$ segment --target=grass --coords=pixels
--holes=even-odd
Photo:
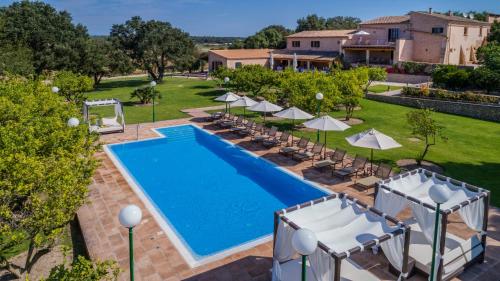
[[[446,175],[488,189],[492,191],[492,203],[500,207],[500,179],[499,175],[500,165],[500,124],[491,122],[436,112],[434,115],[436,120],[446,127],[444,132],[449,141],[445,142],[438,140],[436,145],[431,147],[426,160],[434,162],[444,168]],[[354,112],[354,117],[364,120],[363,124],[355,125],[343,132],[328,132],[327,137],[327,146],[331,148],[339,147],[347,150],[350,155],[359,154],[369,157],[371,150],[350,146],[344,138],[368,129],[374,128],[392,137],[403,146],[400,148],[382,151],[374,150],[374,162],[382,161],[394,165],[397,160],[407,158],[415,158],[417,154],[423,150],[424,141],[415,142],[409,139],[413,137],[406,120],[406,113],[414,109],[406,107],[367,100],[361,100],[362,109]],[[267,126],[276,125],[282,130],[291,130],[291,120],[266,121]],[[316,141],[316,133],[299,131],[294,134],[298,136],[305,135]],[[257,113],[247,111],[247,116],[262,122],[262,117]],[[332,117],[341,118],[346,114],[342,111],[329,113]],[[242,109],[232,109],[233,113],[242,113]],[[324,136],[321,132],[320,141],[324,141]]]
[[[432,146],[426,159],[443,167],[446,175],[492,190],[492,201],[494,205],[500,206],[500,178],[497,173],[500,169],[500,144],[500,124],[491,122],[453,115],[440,113],[434,113],[435,118],[446,127],[445,134],[448,138],[447,142],[438,141],[436,145]],[[423,142],[411,141],[412,136],[406,120],[406,115],[412,108],[400,106],[362,99],[361,104],[362,110],[355,111],[354,117],[365,121],[343,132],[328,132],[327,143],[330,148],[340,147],[346,149],[351,155],[358,154],[369,156],[370,150],[350,146],[343,138],[373,127],[390,136],[404,146],[400,148],[383,151],[374,151],[375,161],[383,161],[394,165],[397,160],[405,158],[414,158],[423,148]],[[157,120],[181,118],[186,116],[180,109],[217,105],[221,105],[212,99],[224,92],[215,89],[215,83],[211,81],[195,80],[180,78],[167,78],[164,83],[157,86],[164,97],[157,106]],[[96,92],[89,94],[89,98],[105,98],[116,97],[125,102],[125,115],[128,123],[145,122],[151,122],[152,106],[138,106],[130,100],[130,94],[134,88],[147,85],[147,79],[134,78],[122,80],[105,80]],[[283,130],[289,130],[291,122],[287,120],[268,121],[267,125],[277,125]],[[262,117],[257,113],[247,111],[247,116],[262,121]],[[308,135],[315,141],[315,132],[297,132],[296,135]],[[344,111],[330,113],[334,117],[344,117]],[[231,110],[235,113],[243,113],[241,107]]]
[[[213,99],[224,92],[216,89],[214,82],[195,79],[175,78],[165,78],[163,82],[157,85],[157,90],[161,93],[162,98],[156,101],[155,108],[156,120],[162,120],[183,118],[189,116],[179,110],[183,109],[218,105],[222,104],[213,100]],[[152,122],[152,105],[142,105],[138,104],[137,100],[131,100],[130,95],[135,88],[148,86],[149,81],[145,78],[115,79],[103,81],[96,90],[87,94],[87,99],[92,99],[119,98],[123,103],[126,122],[128,124]],[[107,117],[114,116],[113,107],[103,107],[101,108],[91,108],[91,114],[96,114]]]
[[[382,93],[388,91],[392,91],[397,90],[403,88],[400,86],[396,86],[379,84],[378,85],[374,85],[369,87],[368,90],[371,92],[378,93]]]

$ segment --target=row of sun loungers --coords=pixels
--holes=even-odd
[[[260,143],[267,148],[275,147],[279,147],[279,153],[300,162],[311,160],[313,167],[319,170],[330,170],[334,176],[344,179],[352,177],[357,178],[361,175],[366,175],[366,168],[368,163],[368,159],[359,155],[355,156],[354,160],[345,164],[346,151],[338,148],[331,152],[325,152],[322,160],[322,152],[326,148],[324,144],[317,142],[310,146],[310,139],[306,137],[302,137],[296,142],[290,140],[290,132],[282,132],[278,135],[279,132],[277,127],[265,128],[263,124],[245,120],[242,116],[237,116],[226,114],[222,114],[215,113],[210,116],[209,120],[222,129],[228,129],[232,132],[244,136],[250,136],[252,142]],[[389,177],[392,170],[391,166],[384,164],[379,164],[373,175],[359,179],[355,184],[366,189],[374,186],[376,182]]]

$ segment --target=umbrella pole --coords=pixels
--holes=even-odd
[[[326,159],[326,154],[327,146],[326,148],[327,136],[327,132],[325,129],[324,135],[325,133],[324,140],[324,155],[323,159]]]
[[[246,107],[244,107],[244,112],[243,115],[245,119],[246,117]]]
[[[371,175],[373,175],[373,149],[371,149],[371,158],[370,165],[371,167],[370,166],[371,171]]]
[[[295,125],[295,121],[296,120],[292,119],[292,131],[291,129],[292,133],[291,136],[292,134],[292,139],[291,143],[293,147],[294,140],[293,131],[294,133]]]

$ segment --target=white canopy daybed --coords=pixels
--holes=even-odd
[[[431,186],[438,184],[447,189],[450,195],[449,200],[441,205],[440,214],[441,220],[438,244],[438,262],[437,280],[450,279],[459,273],[467,266],[475,261],[484,262],[488,217],[489,191],[422,169],[418,169],[388,179],[378,183],[376,189],[375,207],[391,216],[395,216],[408,206],[411,210],[414,218],[406,223],[410,225],[412,231],[410,249],[410,256],[415,260],[417,269],[427,274],[430,273],[432,258],[432,243],[434,230],[436,205],[429,196],[429,190]],[[466,240],[447,232],[448,216],[457,211],[468,227],[477,232],[477,234]]]
[[[125,126],[125,122],[122,103],[117,99],[107,99],[105,100],[99,100],[85,101],[83,105],[83,109],[84,121],[89,124],[89,131],[94,132],[102,133],[103,134],[107,133],[124,132]],[[91,107],[101,107],[104,106],[113,106],[114,110],[115,116],[110,118],[103,118],[95,124],[90,124],[92,123],[90,119],[89,111]]]
[[[361,267],[349,258],[353,254],[369,249],[374,246],[380,245],[391,264],[401,273],[399,279],[405,279],[408,275],[408,262],[410,231],[409,227],[398,221],[344,194],[340,193],[276,212],[275,219],[272,281],[300,281],[301,260],[293,248],[291,240],[294,232],[303,227],[314,232],[318,240],[318,246],[313,254],[308,257],[307,272],[308,280],[322,281],[359,280],[367,281],[379,280],[376,276]]]

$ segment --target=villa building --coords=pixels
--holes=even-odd
[[[411,61],[438,64],[469,65],[477,63],[476,54],[477,49],[485,43],[492,20],[485,22],[446,14],[434,13],[430,8],[428,12],[412,12],[402,16],[385,16],[363,22],[359,25],[358,30],[338,30],[304,31],[287,36],[287,48],[277,50],[264,49],[256,50],[245,49],[237,50],[209,50],[209,71],[215,70],[219,65],[234,68],[247,64],[259,64],[269,66],[279,70],[285,67],[293,65],[294,60],[298,69],[321,69],[328,68],[334,61],[342,56],[346,62],[379,65],[390,65],[404,61]]]

